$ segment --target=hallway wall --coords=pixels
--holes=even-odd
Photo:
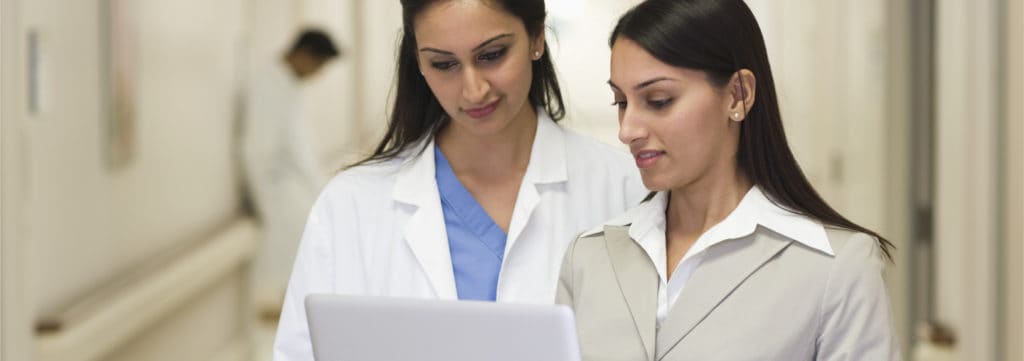
[[[119,169],[111,169],[105,159],[107,114],[102,106],[101,19],[98,0],[71,2],[42,0],[22,2],[26,30],[38,31],[40,39],[43,107],[38,115],[29,114],[24,125],[26,132],[26,180],[29,202],[27,236],[32,240],[35,268],[32,272],[40,315],[54,312],[92,289],[153,258],[209,234],[235,214],[237,199],[231,137],[232,100],[239,62],[243,1],[235,0],[210,3],[202,1],[146,2],[137,8],[139,39],[135,98],[137,102],[132,139],[135,145],[130,163]]]
[[[64,322],[71,306],[103,289],[113,289],[181,251],[202,241],[238,215],[237,172],[233,160],[232,124],[235,94],[243,51],[244,0],[215,1],[135,2],[125,20],[134,21],[139,41],[134,44],[134,99],[137,105],[125,139],[134,145],[127,164],[114,167],[108,160],[109,109],[105,107],[105,25],[104,0],[77,1],[35,0],[16,2],[15,50],[27,59],[30,35],[37,38],[38,111],[16,104],[11,119],[5,109],[4,130],[18,132],[17,162],[5,162],[4,196],[10,195],[7,176],[15,177],[17,201],[3,205],[25,210],[4,215],[18,218],[12,222],[21,226],[15,236],[26,263],[15,272],[23,276],[24,309],[29,322]],[[209,291],[211,295],[177,311],[176,316],[203,311],[207,327],[189,326],[174,333],[175,340],[162,348],[126,350],[129,359],[151,359],[152,354],[165,353],[191,341],[204,340],[219,347],[242,332],[240,316],[233,312],[243,303],[241,282],[223,282]],[[4,97],[4,101],[31,98],[27,84],[21,83],[25,97]],[[17,63],[23,75],[30,64]],[[199,352],[190,359],[210,357]],[[146,335],[134,341],[145,345]],[[23,348],[22,356],[34,352]]]
[[[1003,185],[1005,212],[1003,222],[1005,228],[1003,232],[1003,256],[1005,300],[1001,311],[1006,315],[1003,325],[1004,347],[1003,354],[1006,360],[1024,360],[1024,330],[1024,221],[1024,154],[1024,0],[1011,0],[1006,2],[1007,6],[1004,23],[1007,33],[1004,38],[1005,56],[1003,63],[1006,75],[1004,83],[1006,94],[1003,100],[1004,109],[1003,142],[1005,178]]]

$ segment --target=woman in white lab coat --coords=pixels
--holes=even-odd
[[[313,360],[303,301],[311,292],[449,299],[493,300],[499,302],[550,303],[554,300],[560,261],[569,242],[580,232],[637,204],[645,193],[629,154],[562,128],[555,123],[564,115],[563,103],[544,37],[544,0],[486,1],[402,0],[404,30],[398,60],[396,97],[387,133],[372,156],[337,175],[323,191],[314,206],[301,241],[275,341],[275,361]]]

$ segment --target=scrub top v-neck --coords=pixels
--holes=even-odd
[[[447,160],[439,148],[435,146],[435,175],[438,186],[447,234],[458,298],[462,300],[481,300],[492,301],[496,300],[498,279],[505,251],[507,235],[494,221],[472,195],[459,181]]]

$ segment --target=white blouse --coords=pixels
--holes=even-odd
[[[667,316],[691,276],[700,265],[707,249],[715,245],[729,240],[742,238],[754,233],[758,226],[764,227],[819,251],[835,256],[828,241],[824,227],[820,222],[788,211],[780,207],[767,198],[757,186],[753,186],[736,207],[726,218],[701,235],[682,258],[669,279],[667,271],[666,238],[666,211],[668,203],[668,192],[659,192],[650,200],[645,202],[606,224],[618,226],[630,225],[629,236],[639,244],[656,267],[660,281],[658,291],[657,322],[658,328]],[[602,226],[584,235],[603,231]]]

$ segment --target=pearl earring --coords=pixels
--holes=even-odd
[[[534,59],[536,60],[540,58],[541,57],[541,53],[539,51],[535,51],[534,54]]]
[[[733,112],[732,115],[732,120],[738,122],[742,120],[741,117],[740,112]]]

